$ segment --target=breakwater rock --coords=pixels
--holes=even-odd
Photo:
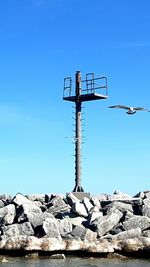
[[[134,198],[121,192],[116,192],[111,195],[102,194],[95,196],[89,198],[85,197],[80,201],[73,193],[67,194],[67,196],[51,194],[35,194],[24,196],[18,192],[14,197],[5,194],[0,196],[0,253],[15,251],[27,253],[31,252],[46,253],[60,252],[61,253],[77,253],[97,255],[109,256],[115,254],[130,256],[143,257],[150,255],[150,191],[139,192]]]

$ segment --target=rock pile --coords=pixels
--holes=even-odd
[[[14,250],[30,252],[54,252],[58,251],[63,252],[73,252],[77,251],[87,253],[94,253],[106,255],[113,253],[118,253],[124,255],[130,255],[137,254],[135,256],[148,255],[150,251],[150,191],[139,192],[134,198],[121,192],[116,192],[112,195],[101,194],[97,196],[93,196],[89,199],[85,197],[82,201],[78,200],[72,192],[65,197],[62,195],[50,195],[38,194],[25,196],[19,193],[12,197],[9,195],[0,195],[0,251],[10,251]]]

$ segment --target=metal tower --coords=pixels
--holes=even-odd
[[[98,76],[93,73],[90,73],[86,74],[86,78],[85,80],[81,80],[81,72],[77,70],[75,77],[75,87],[72,86],[73,82],[72,78],[68,77],[64,79],[64,86],[63,99],[69,101],[74,102],[75,104],[75,139],[74,137],[75,143],[75,186],[73,190],[73,192],[84,192],[84,191],[81,185],[81,127],[82,129],[81,121],[82,121],[81,117],[82,113],[81,114],[82,108],[82,102],[96,100],[108,99],[107,84],[107,78],[104,76]]]

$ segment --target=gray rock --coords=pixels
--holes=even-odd
[[[95,221],[97,218],[102,217],[103,217],[103,213],[99,211],[99,209],[96,205],[90,212],[89,216],[88,217],[88,224],[91,225],[93,221]]]
[[[134,216],[134,214],[132,212],[128,211],[127,211],[125,215],[124,221],[126,221],[130,219],[130,218]]]
[[[123,231],[113,236],[113,239],[120,240],[128,239],[133,238],[137,238],[141,237],[142,233],[141,229],[139,228],[134,228],[136,229],[126,230],[128,231]]]
[[[48,212],[54,215],[54,216],[65,213],[70,211],[71,207],[67,204],[65,202],[62,197],[63,196],[59,196],[59,195],[57,196],[52,198],[52,199],[48,204],[49,207],[47,211]]]
[[[34,202],[30,203],[26,204],[26,203],[21,205],[21,206],[23,209],[24,214],[26,214],[26,215],[30,213],[30,212],[38,214],[42,213],[42,212],[41,208],[34,204]]]
[[[9,250],[24,250],[26,246],[28,237],[26,236],[12,236],[14,237],[9,237],[3,238],[0,242],[0,249],[8,251]]]
[[[14,221],[16,215],[16,211],[15,206],[14,204],[10,204],[2,208],[0,208],[0,219],[1,223],[8,225],[6,224],[12,224]]]
[[[116,201],[115,201],[110,204],[105,206],[106,211],[107,209],[107,214],[110,214],[108,213],[115,211],[113,210],[117,209],[123,213],[127,212],[128,211],[132,213],[133,213],[133,209],[131,204],[127,204],[122,202]]]
[[[59,240],[59,241],[62,240],[61,237],[59,230],[59,225],[58,220],[50,218],[46,218],[43,223],[43,230],[44,230],[47,237],[51,238],[55,238]]]
[[[87,213],[89,213],[93,207],[93,206],[90,201],[87,197],[84,197],[82,201],[82,202],[84,205],[87,211]]]
[[[21,236],[25,236],[23,235],[27,236],[34,235],[34,231],[30,223],[28,222],[27,222],[20,224],[16,224],[5,226],[2,227],[3,235],[6,237]]]
[[[86,228],[86,232],[83,240],[89,242],[94,242],[97,238],[97,233],[92,231],[91,230]]]
[[[97,237],[97,233],[92,231],[89,229],[78,226],[76,226],[73,230],[71,234],[75,239],[79,238],[79,240],[81,239],[82,241],[91,242],[95,241]]]
[[[83,227],[83,224],[87,222],[87,220],[83,217],[78,216],[74,215],[70,217],[67,217],[67,218],[71,223],[73,226],[78,226]]]
[[[54,205],[48,208],[47,212],[54,215],[55,216],[60,216],[58,215],[63,216],[64,213],[70,212],[70,206],[64,203],[62,204],[64,205]]]
[[[32,203],[34,203],[34,205],[40,208],[45,207],[45,211],[47,208],[46,206],[42,204],[43,203],[37,200],[36,200]]]
[[[143,201],[142,211],[142,215],[145,216],[150,217],[150,198],[148,197],[149,198],[145,198]]]
[[[12,196],[9,194],[3,194],[1,195],[0,196],[0,200],[3,200],[5,203],[10,204],[12,200]]]
[[[149,218],[145,216],[141,216],[135,215],[128,220],[124,222],[123,221],[123,226],[124,230],[129,230],[134,229],[138,227],[143,231],[144,230],[148,228],[149,226],[150,228],[150,218]]]
[[[80,238],[77,239],[73,238],[75,239],[71,239],[65,240],[65,250],[68,251],[78,251],[83,249],[83,240],[82,242]]]
[[[83,204],[78,201],[79,202],[75,202],[72,207],[72,211],[80,216],[82,216],[86,218],[87,216],[88,218],[88,214],[84,205],[85,204]]]
[[[86,233],[86,229],[84,227],[76,226],[71,233],[71,234],[74,238],[78,237],[82,240],[84,240],[85,235]]]
[[[3,201],[1,199],[0,201],[0,208],[3,208],[5,205]]]
[[[150,238],[150,230],[147,230],[143,231],[143,236],[146,237]]]
[[[80,202],[78,198],[72,193],[69,193],[67,196],[67,201],[70,205],[72,208],[73,204],[75,204],[76,202]]]
[[[82,250],[84,251],[86,250],[87,252],[94,253],[104,253],[104,255],[109,253],[113,253],[115,249],[116,249],[120,248],[115,244],[115,241],[114,244],[107,240],[108,239],[104,239],[102,240],[97,240],[94,242],[84,242],[82,246]]]
[[[52,196],[51,200],[50,200],[49,204],[57,206],[62,205],[63,206],[65,202],[64,199],[65,198],[61,195],[55,195],[57,196]]]
[[[29,251],[59,251],[63,250],[64,252],[66,244],[63,242],[61,242],[55,238],[37,238],[33,236],[12,236],[14,237],[4,238],[4,239],[0,241],[0,249],[5,250],[9,250],[14,251],[12,250]]]
[[[53,254],[53,256],[52,254],[50,258],[53,259],[65,259],[65,255],[63,254]]]
[[[59,232],[61,236],[65,236],[67,234],[71,233],[73,228],[72,224],[66,217],[65,219],[59,220],[58,219],[58,224]]]
[[[137,252],[137,253],[145,250],[149,256],[150,248],[149,250],[150,246],[150,238],[145,237],[142,237],[138,238],[128,239],[120,240],[120,242],[118,244],[119,251],[120,249],[122,253],[126,253],[126,252],[130,253]]]
[[[37,252],[32,252],[34,253],[31,252],[29,253],[26,255],[25,254],[25,258],[33,260],[31,259],[38,259],[39,257],[39,253]]]
[[[100,237],[107,233],[118,224],[118,223],[123,216],[123,213],[118,210],[115,210],[115,212],[105,216],[101,217],[100,217],[93,222],[92,225],[96,228],[98,236]]]
[[[34,205],[34,203],[33,201],[31,205],[31,203],[26,204],[22,204],[20,207],[20,212],[18,216],[18,222],[23,222],[27,220],[28,221],[35,227],[37,227],[37,226],[42,224],[44,219],[45,219],[45,217],[42,212],[41,208],[37,207],[39,206]]]
[[[143,200],[143,205],[144,205],[150,208],[150,197],[146,198]]]
[[[45,219],[48,218],[53,218],[55,217],[51,214],[46,212],[42,213],[34,213],[32,212],[27,215],[28,220],[32,225],[35,229],[36,227],[42,225]]]
[[[144,199],[145,195],[144,192],[141,191],[135,195],[134,198],[140,198]]]
[[[139,206],[139,207],[143,204],[143,200],[140,198],[123,199],[118,199],[120,198],[116,199],[118,198],[110,200],[103,201],[102,200],[101,205],[103,209],[106,205],[112,204],[111,203],[116,201],[118,202],[121,202],[127,204],[131,204],[133,206]]]
[[[108,195],[108,200],[112,201],[119,200],[126,200],[127,199],[128,200],[132,199],[132,196],[129,195],[122,192],[116,190],[113,195]]]
[[[98,197],[96,196],[92,196],[90,200],[92,201],[90,202],[94,205],[92,206],[98,206],[96,207],[101,208],[100,201]],[[105,200],[107,199],[102,199]]]
[[[143,204],[142,211],[142,215],[145,216],[149,217],[150,219],[150,206],[144,205]]]
[[[144,194],[145,198],[150,198],[150,191],[144,191]]]
[[[117,235],[117,234],[122,232],[123,231],[122,227],[122,223],[120,221],[116,226],[109,231],[109,233],[113,235]]]
[[[100,201],[98,202],[105,201],[107,200],[107,194],[101,193],[103,194],[101,194],[94,196]],[[93,196],[92,197],[93,199]]]
[[[31,195],[27,195],[27,198],[32,201],[38,201],[42,203],[42,205],[45,201],[45,194],[29,194]]]
[[[12,202],[19,206],[23,205],[24,204],[33,204],[33,202],[23,195],[19,193],[18,192],[14,198],[13,198]]]

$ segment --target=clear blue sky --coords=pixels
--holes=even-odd
[[[150,0],[32,0],[0,0],[0,176],[1,181],[0,193],[6,192],[12,194],[19,192],[26,193],[63,193],[71,191],[74,186],[74,147],[70,139],[64,136],[72,136],[72,104],[63,100],[63,79],[67,76],[74,76],[77,70],[81,70],[83,78],[88,71],[106,75],[108,79],[109,100],[96,101],[85,103],[85,131],[86,141],[83,147],[83,156],[82,185],[84,190],[93,194],[104,193],[113,193],[115,189],[133,195],[139,191],[150,189],[150,112],[139,112],[133,116],[129,116],[122,110],[107,109],[108,105],[120,104],[150,108],[150,36],[149,32],[150,26]]]

